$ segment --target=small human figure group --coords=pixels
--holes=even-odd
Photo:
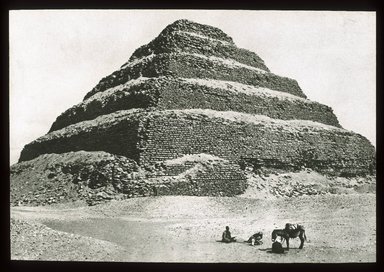
[[[284,253],[283,243],[286,242],[286,250],[289,250],[289,240],[295,238],[300,238],[301,243],[298,249],[302,249],[305,241],[307,241],[307,239],[304,226],[299,224],[286,223],[284,229],[274,229],[272,232],[272,248],[271,252],[274,253],[280,253],[278,254]],[[263,244],[262,239],[264,234],[260,231],[255,233],[245,242],[249,243],[253,246],[255,245],[259,245]],[[229,243],[236,242],[235,237],[232,237],[227,225],[225,230],[222,235],[222,242]],[[280,241],[277,240],[280,238]]]
[[[250,243],[252,246],[257,245],[261,245],[263,236],[262,232],[257,232],[254,234],[246,241],[244,242]],[[226,226],[226,230],[223,232],[222,237],[222,242],[228,243],[235,242],[237,242],[236,241],[235,237],[232,237],[229,228],[229,226]]]

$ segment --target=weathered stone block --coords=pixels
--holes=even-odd
[[[277,168],[293,168],[308,167],[324,172],[346,175],[363,175],[373,173],[375,168],[375,151],[373,146],[362,136],[343,129],[308,121],[286,121],[273,119],[263,116],[258,116],[242,113],[195,109],[196,110],[176,110],[156,111],[134,110],[123,111],[99,117],[92,121],[85,121],[48,134],[40,138],[28,145],[23,149],[20,161],[31,159],[45,153],[61,153],[73,150],[80,146],[89,151],[101,150],[114,154],[122,155],[135,160],[141,165],[149,165],[169,159],[173,159],[188,154],[207,153],[233,161],[239,162],[244,158],[256,165]]]

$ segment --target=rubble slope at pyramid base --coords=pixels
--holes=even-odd
[[[200,154],[186,155],[142,168],[138,166],[135,162],[124,157],[112,155],[105,152],[88,152],[81,151],[61,154],[46,154],[29,161],[16,164],[11,167],[11,206],[36,206],[71,203],[94,205],[114,200],[123,200],[128,198],[171,195],[198,196],[235,196],[259,199],[287,198],[305,196],[372,193],[376,193],[376,180],[374,176],[358,177],[335,177],[321,174],[310,169],[303,169],[292,171],[262,167],[258,168],[248,164],[241,168],[237,165],[219,157],[207,154]]]
[[[119,200],[134,197],[169,195],[215,196],[233,196],[243,193],[246,188],[246,179],[239,166],[217,157],[204,154],[184,157],[165,163],[142,167],[138,166],[135,162],[122,156],[118,156],[103,152],[91,152],[80,151],[60,154],[48,154],[42,155],[32,160],[16,164],[11,167],[11,204],[16,205],[45,205],[57,203],[64,203],[81,200],[91,205],[115,199]]]

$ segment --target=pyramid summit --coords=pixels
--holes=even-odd
[[[148,44],[141,47],[135,51],[128,62],[123,65],[121,69],[102,79],[97,86],[86,95],[85,99],[96,93],[118,85],[132,79],[140,77],[152,77],[167,76],[191,78],[207,78],[221,80],[228,80],[260,87],[265,87],[284,92],[288,92],[306,98],[295,80],[277,76],[269,72],[262,59],[254,53],[244,49],[236,48],[231,38],[216,28],[195,23],[185,20],[179,20],[165,28],[160,35]]]
[[[272,74],[259,56],[248,50],[236,47],[231,38],[219,29],[185,20],[178,20],[164,29],[154,40],[136,50],[127,62],[118,70],[101,80],[85,97],[83,102],[60,115],[51,127],[50,132],[64,127],[74,122],[92,119],[101,114],[110,113],[114,111],[133,108],[145,108],[153,106],[161,107],[167,99],[160,99],[155,93],[162,92],[161,96],[168,95],[173,96],[172,105],[163,106],[163,108],[179,109],[184,108],[204,108],[241,111],[254,114],[264,114],[274,118],[285,119],[301,119],[318,121],[330,125],[340,126],[331,108],[308,100],[295,80]],[[197,96],[217,92],[213,89],[223,89],[218,93],[225,93],[230,92],[235,100],[230,106],[231,99],[224,103],[216,103],[206,98],[196,100]],[[185,93],[194,85],[200,85],[186,101],[182,100],[181,92]],[[281,111],[282,104],[294,105],[284,115]],[[172,89],[180,94],[169,93]],[[175,105],[181,101],[184,105]],[[213,91],[202,91],[208,89]]]
[[[327,175],[342,176],[365,176],[375,174],[375,150],[369,141],[362,136],[342,128],[330,107],[308,99],[295,80],[273,74],[257,54],[245,49],[238,48],[230,37],[218,28],[185,20],[179,20],[167,26],[154,40],[134,51],[129,60],[116,71],[102,79],[81,101],[58,116],[47,134],[26,145],[21,153],[19,163],[11,167],[14,185],[26,178],[26,170],[33,168],[39,173],[29,177],[31,183],[41,184],[41,176],[50,168],[48,183],[56,184],[60,180],[83,189],[77,191],[78,197],[91,201],[100,198],[106,191],[109,198],[119,194],[125,197],[156,195],[200,195],[229,196],[241,194],[248,186],[245,169],[251,168],[254,172],[264,169],[277,169],[281,171],[296,171],[306,167]],[[20,201],[21,193],[13,193],[13,199]],[[68,193],[61,198],[68,202]]]

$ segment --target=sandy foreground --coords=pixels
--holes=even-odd
[[[260,262],[266,263],[297,262],[303,263],[376,262],[376,197],[374,193],[365,194],[321,195],[259,200],[245,197],[209,197],[171,196],[136,198],[120,201],[115,201],[91,207],[73,204],[63,204],[51,206],[29,207],[23,206],[11,207],[11,260],[106,261],[135,262]],[[299,223],[305,226],[308,240],[302,250],[297,249],[300,243],[299,238],[291,240],[289,251],[282,255],[270,253],[271,245],[271,231],[276,228],[283,228],[286,222]],[[258,230],[264,233],[263,244],[259,246],[251,246],[243,241]],[[230,227],[232,234],[239,240],[235,243],[227,244],[219,242],[226,225]]]

